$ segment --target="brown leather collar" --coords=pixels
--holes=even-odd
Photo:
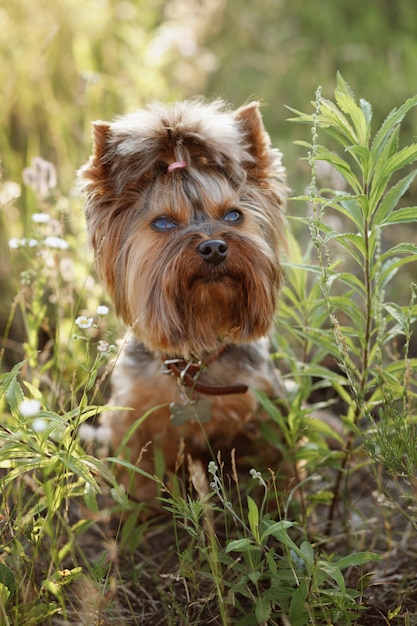
[[[202,394],[215,396],[217,395],[242,394],[248,392],[248,386],[240,383],[226,385],[218,385],[199,382],[198,378],[204,369],[208,365],[220,356],[223,352],[225,348],[221,348],[219,351],[204,361],[197,363],[188,362],[182,359],[164,359],[164,364],[166,371],[176,376],[180,384],[188,387]]]

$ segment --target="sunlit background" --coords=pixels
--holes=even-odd
[[[53,162],[57,167],[61,188],[72,187],[74,172],[87,157],[90,145],[90,121],[97,118],[107,118],[144,105],[154,99],[171,100],[199,95],[224,97],[237,106],[252,98],[263,101],[265,120],[274,142],[285,149],[292,186],[296,185],[298,163],[291,143],[300,130],[285,121],[288,116],[285,105],[306,109],[319,83],[329,95],[333,92],[336,70],[340,71],[356,93],[374,103],[376,122],[394,106],[416,92],[417,6],[414,0],[371,0],[355,4],[348,0],[261,0],[252,3],[239,0],[34,0],[15,0],[4,4],[0,11],[0,46],[1,122],[0,151],[5,179],[21,181],[21,172],[37,154]]]

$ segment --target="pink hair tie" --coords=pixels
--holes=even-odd
[[[187,166],[187,162],[185,161],[179,161],[181,162],[177,162],[171,163],[168,167],[168,172],[170,172],[176,169],[179,169],[184,168]]]

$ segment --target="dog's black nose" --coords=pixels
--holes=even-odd
[[[198,247],[198,252],[204,260],[215,265],[217,265],[224,261],[227,255],[228,246],[227,246],[226,242],[220,239],[213,240],[208,240],[201,243]]]

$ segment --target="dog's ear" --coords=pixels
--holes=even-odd
[[[109,148],[108,140],[111,134],[110,127],[110,123],[98,120],[92,123],[93,133],[93,149],[92,154],[88,162],[81,168],[79,173],[81,178],[88,181],[86,188],[96,194],[103,195],[108,188],[110,183],[109,178],[109,158],[108,154]]]
[[[235,118],[240,125],[245,135],[245,139],[247,142],[247,149],[253,159],[253,168],[249,168],[254,176],[262,178],[270,174],[270,170],[273,152],[270,143],[270,138],[265,129],[260,111],[258,102],[252,102],[237,109],[235,113]]]
[[[96,121],[92,123],[93,133],[93,149],[89,162],[80,171],[81,177],[89,181],[87,190],[96,194],[102,194],[109,192],[113,197],[120,196],[128,190],[133,190],[137,194],[140,189],[149,183],[149,177],[154,171],[154,167],[159,157],[160,147],[158,141],[154,141],[152,137],[147,137],[146,121],[137,114],[119,118],[112,122]]]
[[[93,157],[96,161],[103,162],[107,147],[107,141],[110,134],[110,123],[99,120],[92,122],[93,132]]]

